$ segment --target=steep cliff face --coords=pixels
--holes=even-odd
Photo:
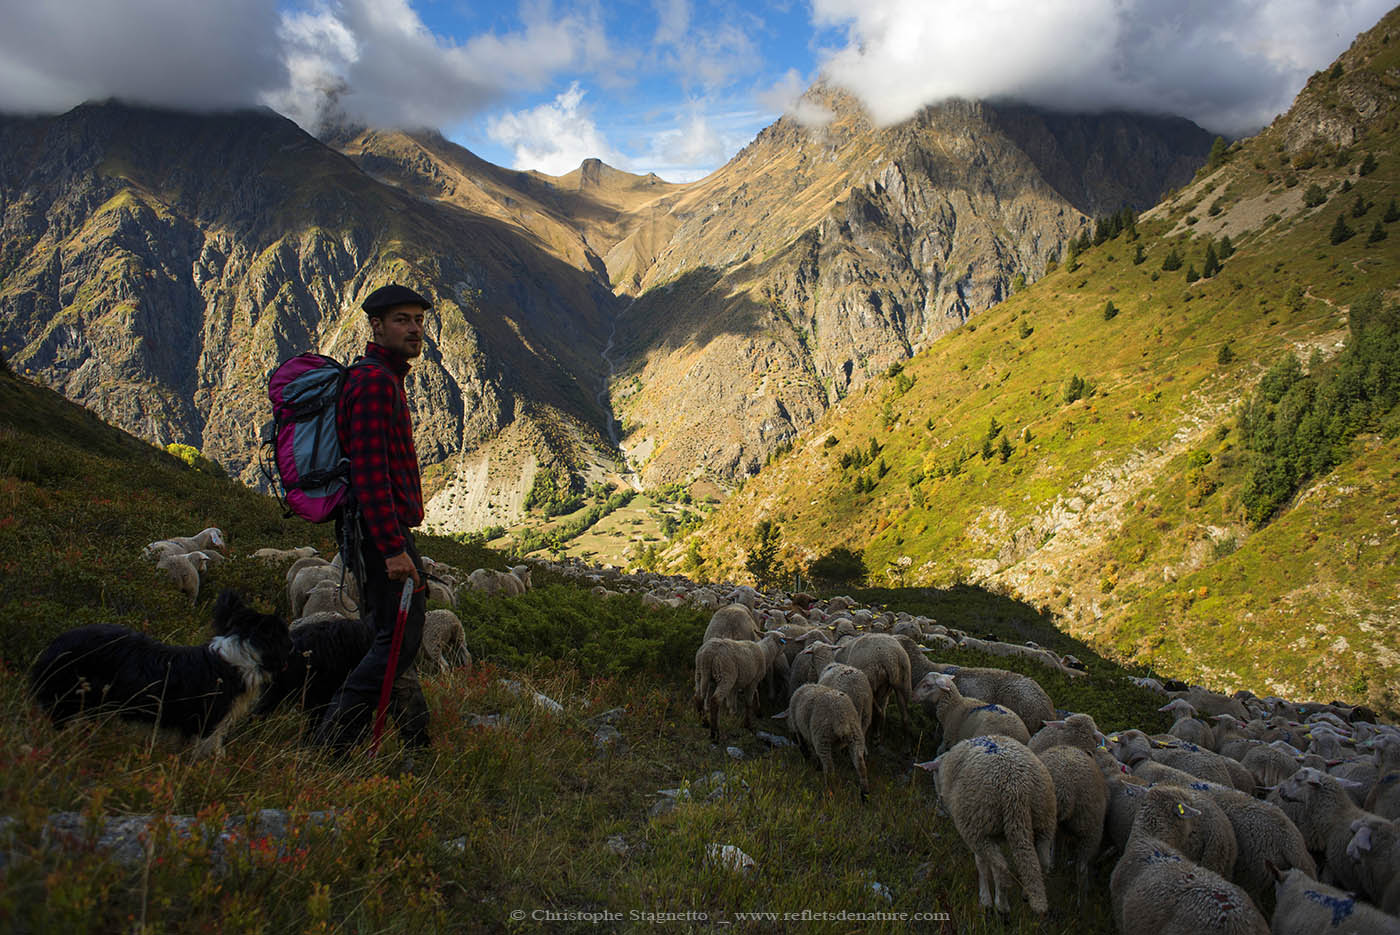
[[[58,118],[0,120],[0,244],[0,340],[13,367],[31,372],[111,421],[157,443],[192,443],[248,481],[256,480],[255,451],[259,429],[268,415],[264,377],[279,360],[306,349],[348,359],[360,350],[369,333],[357,304],[367,292],[388,280],[407,282],[437,302],[428,319],[429,346],[408,379],[420,455],[429,466],[449,461],[465,450],[488,448],[504,426],[516,421],[572,425],[574,433],[537,431],[534,437],[604,443],[596,391],[603,377],[599,356],[613,298],[593,274],[575,267],[495,218],[428,202],[375,180],[349,160],[269,111],[193,116],[110,104],[85,106]],[[533,453],[540,460],[576,459],[567,444]]]
[[[1017,274],[1032,282],[1093,214],[1150,205],[1162,190],[1185,181],[1209,148],[1210,135],[1186,121],[1123,115],[1076,117],[973,102],[949,101],[893,128],[874,128],[850,97],[820,89],[813,94],[836,116],[822,128],[806,128],[787,117],[770,127],[723,169],[676,198],[669,208],[675,229],[641,280],[640,296],[623,317],[620,344],[628,358],[619,387],[628,445],[649,480],[663,483],[704,471],[731,478],[755,471],[766,455],[855,388],[1006,297]]]

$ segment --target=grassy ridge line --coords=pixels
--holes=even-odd
[[[237,557],[212,569],[205,592],[236,585],[256,604],[286,610],[283,571],[246,557],[255,547],[319,543],[323,528],[283,520],[274,501],[198,471],[103,423],[44,388],[0,373],[0,555],[6,666],[0,667],[0,815],[16,819],[0,833],[8,859],[0,892],[0,926],[17,931],[192,931],[537,931],[545,925],[509,919],[513,910],[705,913],[720,920],[740,911],[947,912],[962,932],[1110,933],[1114,928],[1103,898],[1074,909],[1073,880],[1062,870],[1049,883],[1056,916],[1042,924],[1018,907],[1009,923],[984,917],[977,905],[974,864],[947,820],[934,816],[930,784],[908,764],[931,756],[930,723],[917,711],[909,734],[871,756],[872,802],[861,805],[849,780],[825,799],[820,774],[790,749],[768,753],[749,733],[732,727],[728,739],[749,755],[741,762],[712,747],[690,704],[689,665],[708,615],[688,609],[647,612],[633,595],[603,601],[540,573],[541,587],[516,599],[464,594],[459,607],[478,668],[425,678],[436,753],[413,777],[389,778],[363,761],[338,765],[300,744],[301,719],[291,711],[241,727],[217,762],[194,761],[168,738],[137,725],[83,724],[56,733],[26,697],[21,666],[53,629],[99,620],[123,622],[174,641],[205,639],[209,596],[193,607],[138,557],[142,544],[158,536],[218,522],[228,531]],[[97,826],[112,815],[194,815],[197,832],[184,838],[159,823],[150,832],[150,860],[132,869],[96,850],[45,845],[42,830],[51,813],[72,810]],[[1045,679],[1057,703],[1093,713],[1106,728],[1165,728],[1155,696],[1126,684],[1122,672],[1087,653],[1093,680]],[[870,593],[869,599],[1042,637],[1034,611],[1001,597],[969,592]],[[246,835],[229,840],[221,863],[208,847],[229,820],[264,808],[287,809],[293,829],[306,828],[309,813],[335,810],[335,832],[311,831],[292,849]],[[426,535],[424,549],[457,565],[499,564],[499,556]],[[731,874],[704,856],[714,842],[739,846],[759,863],[754,875]],[[594,746],[595,717],[618,707],[625,748],[606,755]],[[520,678],[566,706],[558,718],[501,684]],[[694,802],[653,818],[657,789],[697,789]],[[704,779],[722,769],[729,792],[711,799]],[[1030,664],[963,653],[948,657],[962,663]],[[474,723],[477,714],[504,717],[495,729]],[[396,763],[398,741],[390,736],[381,756]],[[620,855],[607,842],[620,834],[629,850]],[[584,921],[548,928],[597,931]]]
[[[1218,167],[1138,221],[1140,240],[1112,239],[1058,269],[904,365],[901,377],[876,382],[854,396],[732,499],[698,534],[712,571],[738,574],[756,522],[770,518],[781,525],[791,560],[800,563],[841,543],[860,547],[879,578],[903,555],[913,559],[907,583],[987,582],[1056,613],[1074,633],[1119,656],[1173,667],[1170,673],[1226,687],[1345,697],[1395,712],[1400,682],[1391,629],[1400,575],[1381,553],[1363,550],[1356,568],[1335,561],[1347,539],[1391,527],[1395,515],[1386,499],[1354,495],[1345,484],[1330,502],[1348,521],[1318,527],[1338,539],[1322,545],[1316,566],[1302,563],[1303,544],[1280,542],[1298,531],[1289,523],[1258,538],[1237,501],[1247,472],[1234,431],[1234,410],[1280,353],[1333,355],[1346,332],[1346,308],[1367,290],[1394,290],[1400,281],[1399,224],[1381,221],[1387,239],[1370,243],[1368,233],[1400,190],[1396,119],[1392,113],[1372,121],[1346,161],[1324,146],[1304,159],[1282,149],[1281,128],[1245,142]],[[1328,616],[1314,624],[1349,631],[1343,658],[1319,666],[1313,636],[1289,652],[1275,652],[1281,628],[1298,625],[1298,614],[1230,613],[1227,599],[1194,616],[1189,609],[1211,585],[1191,578],[1234,549],[1240,555],[1219,582],[1226,595],[1249,593],[1276,607],[1303,604]],[[1216,276],[1188,284],[1186,270],[1202,270],[1206,245],[1228,233],[1236,250]],[[840,470],[836,458],[875,439],[888,472]],[[992,418],[1014,448],[1005,464],[979,455]],[[1393,453],[1361,441],[1353,448],[1352,471],[1376,457],[1381,478]],[[1388,75],[1400,52],[1375,42],[1366,67]],[[1089,397],[1066,404],[1061,389],[1075,375],[1097,386]],[[1342,212],[1358,235],[1333,246],[1329,232]],[[1316,183],[1325,202],[1309,208],[1298,193]],[[972,457],[955,477],[945,470],[962,450]],[[1184,259],[1178,271],[1161,269],[1172,249]],[[1360,218],[1349,214],[1358,195],[1371,206]],[[1359,173],[1366,152],[1374,153],[1375,171]],[[1267,542],[1270,561],[1247,560]],[[1359,612],[1371,632],[1345,621]],[[1131,262],[1139,242],[1146,261]]]

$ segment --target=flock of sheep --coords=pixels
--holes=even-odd
[[[751,727],[762,697],[786,698],[786,717],[804,753],[816,755],[831,789],[836,752],[848,754],[863,798],[868,792],[866,751],[879,732],[889,697],[905,712],[910,699],[937,720],[942,736],[936,759],[916,765],[933,773],[940,805],[975,858],[981,904],[1007,913],[1013,879],[1036,914],[1049,910],[1044,878],[1057,853],[1072,860],[1083,900],[1099,857],[1117,855],[1109,889],[1115,921],[1122,932],[1200,933],[1400,933],[1400,729],[1378,723],[1368,710],[1339,704],[1297,704],[1238,691],[1233,697],[1182,684],[1174,691],[1149,678],[1137,684],[1163,694],[1163,708],[1177,719],[1166,735],[1127,730],[1105,736],[1088,714],[1059,711],[1035,679],[1001,669],[964,667],[931,660],[943,647],[960,646],[1034,659],[1051,669],[1084,678],[1082,663],[1033,646],[1024,654],[908,614],[859,609],[847,598],[824,601],[739,588],[723,595],[696,656],[694,705],[716,740],[722,740],[721,715],[742,715]],[[1270,889],[1277,894],[1271,929],[1260,910]],[[702,605],[710,596],[682,588],[677,599]]]
[[[287,593],[292,619],[290,624],[296,652],[306,652],[297,639],[300,633],[303,644],[325,627],[347,619],[358,618],[360,598],[354,576],[346,574],[339,554],[329,560],[319,557],[314,547],[306,546],[293,549],[259,548],[250,557],[272,564],[287,564]],[[197,598],[208,565],[225,559],[228,551],[222,530],[211,526],[192,536],[167,538],[148,544],[141,553],[193,601]],[[521,564],[504,571],[477,569],[468,574],[424,556],[428,599],[456,607],[459,588],[465,587],[491,594],[518,595],[531,588],[530,567]],[[455,666],[470,667],[471,661],[461,621],[451,609],[437,609],[427,612],[419,658],[419,670],[444,672]]]
[[[908,728],[911,701],[938,721],[941,739],[935,760],[915,765],[933,774],[939,804],[975,857],[981,905],[1006,913],[1014,880],[1036,914],[1049,910],[1044,879],[1057,854],[1070,856],[1085,899],[1097,859],[1116,854],[1109,890],[1115,921],[1122,932],[1150,929],[1157,935],[1220,933],[1400,933],[1400,731],[1363,708],[1214,693],[1200,687],[1135,680],[1159,694],[1176,721],[1165,735],[1129,729],[1105,736],[1088,714],[1059,711],[1037,680],[1008,670],[959,666],[930,658],[953,646],[1024,658],[1072,678],[1088,677],[1082,662],[1038,646],[978,638],[923,617],[859,607],[854,600],[694,584],[683,579],[547,562],[541,566],[586,585],[603,598],[633,590],[649,607],[690,605],[714,611],[695,659],[694,706],[715,741],[723,742],[725,715],[752,728],[763,699],[788,722],[802,752],[819,762],[830,794],[840,751],[850,758],[862,799],[869,793],[866,752],[881,737],[891,696]],[[296,628],[355,611],[353,584],[338,565],[304,550],[255,552],[260,559],[290,562],[287,579]],[[461,573],[425,558],[433,596],[453,605],[460,585],[509,596],[530,588],[530,568]],[[217,529],[154,544],[147,549],[184,589],[180,556],[205,556],[224,547]],[[430,664],[445,667],[462,629],[455,616],[423,639]],[[1277,895],[1271,928],[1260,910],[1271,887]]]

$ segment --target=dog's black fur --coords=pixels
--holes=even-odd
[[[60,729],[73,718],[112,713],[129,720],[151,722],[180,732],[187,738],[211,738],[216,751],[231,719],[247,711],[253,699],[247,697],[285,667],[292,644],[287,624],[278,617],[259,613],[246,605],[237,593],[227,590],[218,597],[213,613],[214,640],[202,646],[171,646],[120,625],[100,624],[76,628],[58,636],[41,654],[30,671],[30,691]],[[236,656],[251,664],[249,672],[255,684],[250,688],[245,673],[225,656]]]
[[[374,627],[370,620],[345,617],[337,617],[300,624],[291,631],[292,650],[286,666],[265,690],[257,710],[258,715],[271,714],[282,702],[290,701],[301,706],[313,723],[330,702],[349,674],[364,657],[373,643]]]

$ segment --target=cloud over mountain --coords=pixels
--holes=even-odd
[[[813,0],[813,17],[818,26],[847,28],[846,45],[828,55],[824,70],[829,80],[857,94],[882,124],[905,119],[925,105],[953,97],[1012,98],[1047,107],[1079,111],[1117,109],[1183,115],[1215,131],[1239,134],[1256,130],[1286,108],[1309,73],[1325,66],[1390,8],[1391,0],[1135,0]]]
[[[193,108],[246,106],[287,83],[288,74],[277,33],[280,21],[277,0],[208,3],[185,0],[124,0],[120,3],[83,0],[48,0],[37,2],[6,4],[4,29],[0,31],[0,109],[25,112],[56,112],[88,100],[115,96],[141,102]]]

